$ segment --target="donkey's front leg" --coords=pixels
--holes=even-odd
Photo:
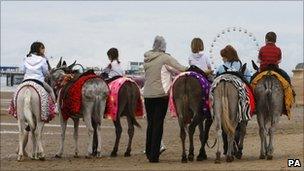
[[[74,120],[73,118],[74,124],[74,131],[73,136],[75,145],[74,152],[75,152],[74,155],[75,158],[78,158],[79,157],[78,153],[79,155],[78,144],[78,137],[79,123],[79,118],[75,118]]]
[[[61,126],[61,137],[60,146],[58,151],[55,156],[57,158],[61,158],[63,153],[64,145],[65,135],[67,123],[67,121],[63,119],[61,112],[59,111],[60,122]]]

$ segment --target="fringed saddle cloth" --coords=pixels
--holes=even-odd
[[[22,83],[17,87],[12,99],[8,110],[10,114],[16,118],[17,118],[17,98],[19,93],[21,89],[27,86],[29,86],[33,88],[37,93],[39,96],[39,104],[36,104],[40,106],[41,121],[48,122],[51,120],[55,117],[55,104],[51,97],[44,88],[40,85],[32,81],[27,81]]]
[[[178,115],[178,113],[176,111],[176,107],[174,102],[173,91],[173,87],[176,81],[177,80],[182,76],[187,76],[195,78],[198,80],[203,91],[202,90],[202,94],[203,100],[202,98],[203,103],[202,110],[209,114],[210,113],[208,97],[209,97],[210,83],[207,78],[206,78],[200,74],[197,73],[192,71],[186,71],[188,72],[179,73],[181,74],[177,75],[172,84],[170,88],[169,101],[169,109],[172,117],[177,117]],[[186,121],[189,122],[191,121]]]
[[[290,111],[295,101],[294,96],[294,92],[292,87],[286,79],[278,73],[274,71],[264,71],[260,73],[251,81],[251,85],[253,89],[255,88],[258,83],[262,78],[268,74],[269,75],[271,75],[277,78],[280,82],[283,88],[284,92],[285,110],[286,108],[288,118],[290,121],[291,117],[291,113]]]
[[[93,73],[89,72],[82,74],[81,76],[70,85],[66,87],[62,87],[64,88],[60,91],[60,107],[62,116],[64,120],[66,120],[70,117],[76,116],[74,117],[80,117],[82,106],[82,88],[83,86],[88,80],[96,78],[101,79],[100,77]]]
[[[110,91],[109,95],[107,99],[105,113],[105,117],[114,121],[116,121],[117,117],[118,108],[119,102],[118,104],[119,100],[118,98],[120,89],[124,83],[128,81],[132,82],[136,84],[138,88],[138,92],[140,95],[140,89],[135,81],[129,78],[125,77],[121,77],[109,83],[109,87]],[[139,98],[137,102],[135,116],[139,117],[143,117],[143,103],[141,98]]]
[[[212,118],[214,117],[213,106],[214,99],[213,95],[215,87],[222,81],[229,82],[233,84],[235,88],[237,88],[239,94],[238,107],[238,114],[237,112],[238,120],[239,122],[243,121],[247,121],[250,120],[253,114],[255,106],[254,98],[252,90],[242,79],[235,75],[231,74],[223,74],[217,77],[216,77],[211,86],[210,95],[209,95],[211,112]]]

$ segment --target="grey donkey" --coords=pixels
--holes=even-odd
[[[204,102],[202,100],[202,88],[199,82],[196,78],[186,76],[182,76],[176,80],[173,89],[173,94],[174,102],[176,107],[176,111],[178,114],[178,120],[180,128],[180,136],[182,143],[182,157],[181,162],[186,163],[189,159],[189,161],[193,161],[194,157],[194,152],[193,137],[195,130],[196,126],[199,125],[200,133],[200,138],[201,146],[199,154],[197,157],[197,160],[200,161],[207,159],[205,148],[205,144],[207,143],[210,127],[212,123],[212,120],[209,113],[203,112],[201,107]],[[185,145],[186,135],[186,128],[188,125],[189,145],[189,153],[187,158]],[[188,120],[191,124],[186,124]],[[205,97],[206,101],[209,97]]]
[[[284,106],[284,91],[279,80],[274,77],[275,76],[267,75],[261,79],[257,84],[254,90],[254,94],[256,101],[256,109],[257,119],[259,127],[259,132],[261,143],[260,155],[259,158],[262,159],[268,158],[266,159],[270,160],[273,158],[274,146],[273,147],[275,129],[279,121],[280,116],[283,112]],[[252,65],[257,72],[259,69],[257,65],[252,61]],[[267,137],[269,137],[269,140],[267,144]]]
[[[246,132],[247,121],[243,121],[239,122],[238,119],[238,107],[239,95],[238,90],[231,82],[222,81],[213,89],[213,105],[212,109],[214,114],[214,120],[215,128],[217,135],[217,149],[215,163],[220,163],[221,159],[220,143],[222,139],[222,134],[226,135],[227,135],[227,142],[225,136],[223,136],[224,140],[224,150],[226,148],[227,152],[226,153],[226,161],[231,163],[234,159],[234,155],[240,159],[242,155],[243,142]],[[246,64],[244,64],[237,73],[242,74],[246,71]],[[227,69],[224,65],[224,67],[227,72]],[[222,126],[224,132],[222,133]],[[236,143],[234,146],[234,142]]]
[[[78,142],[78,137],[79,119],[82,117],[88,130],[89,140],[87,149],[86,158],[91,158],[93,150],[92,147],[94,129],[92,125],[92,120],[97,123],[96,129],[97,137],[99,141],[97,148],[97,157],[101,157],[101,121],[103,117],[104,112],[107,98],[109,90],[107,85],[102,79],[98,78],[92,78],[84,83],[81,91],[82,95],[82,102],[81,111],[80,115],[75,116],[71,116],[74,122],[74,132],[73,136],[75,143],[74,153],[74,157],[79,157]],[[50,73],[50,81],[52,86],[55,90],[58,95],[61,91],[55,89],[56,81],[61,80],[65,75],[67,70],[71,70],[75,64],[75,61],[71,66],[62,65],[62,60],[61,58],[56,68],[52,69]],[[60,109],[59,110],[59,114],[61,126],[61,138],[59,150],[54,157],[61,158],[62,156],[64,147],[65,133],[67,125],[67,120],[63,119]],[[59,99],[60,95],[58,98],[58,104],[61,99]]]

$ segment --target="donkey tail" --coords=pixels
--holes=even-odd
[[[33,114],[31,110],[31,94],[30,89],[26,89],[24,95],[24,110],[23,108],[24,116],[26,121],[29,125],[32,130],[36,129],[35,128],[35,124],[33,120]]]
[[[231,125],[231,121],[229,117],[229,106],[228,102],[227,91],[228,91],[225,85],[225,83],[221,88],[221,92],[222,98],[221,96],[222,106],[222,123],[223,127],[227,133],[228,134],[234,134],[235,131],[233,126]]]

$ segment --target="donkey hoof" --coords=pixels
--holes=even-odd
[[[220,164],[221,162],[221,160],[220,159],[216,159],[215,162],[215,164]]]
[[[242,157],[242,153],[241,152],[237,152],[235,156],[237,159],[241,159]]]
[[[39,157],[40,162],[41,161],[45,161],[45,157],[44,156],[40,156],[42,157]]]
[[[117,152],[112,151],[110,156],[113,157],[117,157]]]
[[[207,159],[207,155],[203,153],[200,153],[197,157],[197,161],[202,161]]]
[[[79,156],[77,152],[75,152],[74,157],[75,158],[79,158]]]
[[[273,156],[271,155],[267,155],[267,160],[272,160],[273,158]]]
[[[227,156],[226,158],[226,162],[232,162],[234,159],[234,157],[232,156]]]
[[[96,152],[96,156],[97,158],[101,158],[102,157],[101,152]]]
[[[183,163],[187,163],[188,160],[187,159],[186,155],[183,155],[181,161]]]
[[[62,156],[58,154],[57,155],[56,153],[55,158],[62,158]]]
[[[17,160],[19,162],[23,160],[23,156],[22,155],[18,155]]]
[[[265,159],[267,157],[265,155],[261,155],[260,154],[259,159]]]
[[[192,161],[191,162],[194,160],[194,155],[193,154],[189,154],[188,157],[188,161]]]
[[[89,154],[84,157],[87,159],[91,159],[93,157],[91,156],[93,155]]]
[[[124,157],[130,157],[131,156],[130,152],[125,152],[124,155]]]

